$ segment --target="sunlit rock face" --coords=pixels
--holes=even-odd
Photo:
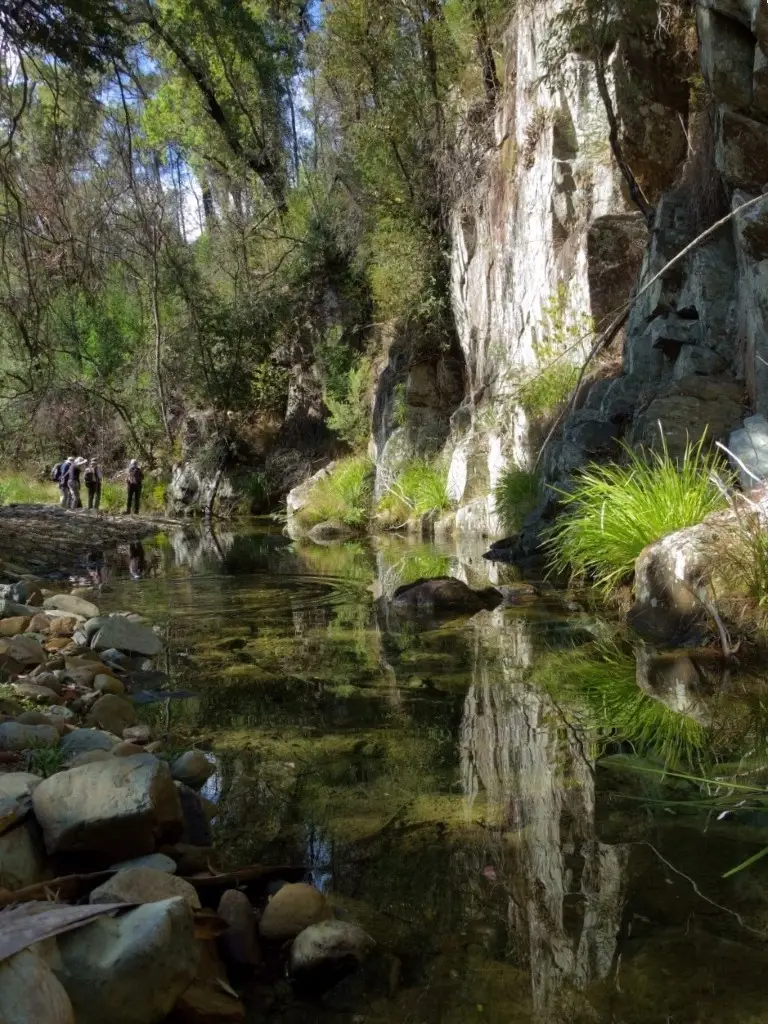
[[[521,397],[521,387],[562,351],[566,363],[580,363],[591,345],[590,328],[611,318],[616,307],[629,298],[649,236],[643,217],[626,198],[624,182],[608,147],[608,123],[590,62],[574,54],[567,58],[562,84],[545,75],[545,52],[560,3],[556,0],[527,11],[522,5],[505,38],[505,82],[494,124],[493,143],[483,157],[481,173],[456,208],[453,216],[452,301],[467,374],[466,398],[452,421],[449,480],[453,498],[473,511],[456,517],[456,528],[500,532],[491,493],[506,465],[528,466],[540,440],[535,422],[547,417],[536,398]],[[616,51],[610,61],[610,85],[625,144],[632,148],[635,171],[652,199],[671,181],[675,168],[685,157],[686,90],[676,85],[676,72],[659,52],[654,55],[653,73],[635,67],[643,48],[639,43],[635,53]],[[559,456],[556,475],[562,476],[584,461],[585,453],[598,454],[613,447],[615,436],[594,404],[584,408]]]
[[[534,1019],[544,1024],[568,1021],[571,996],[606,978],[614,961],[621,921],[629,846],[603,844],[596,838],[594,763],[583,736],[569,724],[555,702],[524,679],[533,659],[529,627],[524,621],[506,622],[503,631],[499,612],[490,614],[478,637],[472,683],[465,700],[460,739],[461,775],[468,813],[484,800],[488,820],[499,824],[502,838],[486,852],[506,901],[510,939],[530,970]]]

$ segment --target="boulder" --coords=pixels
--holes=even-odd
[[[119,738],[111,734],[95,729],[80,728],[68,733],[62,740],[59,748],[63,758],[67,760],[80,754],[97,750],[110,752],[117,742],[119,742]]]
[[[93,704],[87,719],[88,723],[120,736],[125,728],[136,725],[136,713],[133,705],[128,700],[110,693],[102,696]]]
[[[39,665],[46,662],[46,653],[38,640],[28,634],[15,637],[10,641],[7,652],[9,656],[21,665]]]
[[[57,938],[60,956],[55,969],[74,1006],[78,1024],[157,1024],[162,1021],[196,976],[200,955],[199,944],[195,938],[193,912],[184,900],[178,898],[146,904],[118,917],[100,919]]]
[[[89,903],[141,903],[156,902],[177,897],[183,899],[193,910],[201,907],[200,900],[194,887],[188,882],[172,873],[147,866],[139,866],[120,870],[110,879],[92,891],[89,898]]]
[[[20,751],[36,747],[56,747],[59,742],[59,732],[53,725],[25,725],[14,722],[2,722],[0,726],[0,751]]]
[[[201,789],[214,770],[214,766],[201,750],[191,750],[176,758],[171,765],[171,774],[174,779],[195,790]]]
[[[30,618],[36,613],[36,609],[27,606],[16,602],[12,600],[0,598],[0,619],[19,616]]]
[[[0,698],[0,715],[13,717],[14,718],[23,712],[24,709],[24,705],[18,701],[6,697]]]
[[[398,588],[394,593],[392,599],[392,606],[399,610],[425,611],[429,613],[474,614],[479,611],[495,608],[503,602],[503,594],[491,587],[478,591],[473,590],[461,581],[452,577],[439,577],[430,579],[422,579]]]
[[[337,983],[340,979],[357,968],[377,944],[362,928],[347,921],[333,919],[320,922],[304,929],[294,940],[289,954],[288,969],[290,976],[301,985],[316,989],[326,989]]]
[[[146,752],[144,748],[136,744],[125,741],[122,741],[112,748],[111,755],[114,757],[121,757],[132,756],[137,754],[141,754]]]
[[[97,749],[95,750],[85,751],[72,757],[67,763],[67,767],[72,768],[80,767],[84,765],[111,760],[112,756],[111,752]]]
[[[162,853],[154,853],[124,861],[111,865],[112,869],[119,871],[135,868],[149,868],[171,874],[175,874],[177,869],[176,863],[173,859]]]
[[[17,682],[13,684],[14,691],[22,698],[44,705],[52,705],[61,703],[62,699],[60,695],[49,687],[32,682]]]
[[[217,909],[217,914],[227,922],[229,928],[221,936],[219,942],[221,951],[229,962],[244,966],[255,966],[260,963],[261,957],[257,934],[256,921],[253,908],[245,893],[234,889],[224,891]]]
[[[0,620],[0,635],[8,637],[13,637],[26,631],[32,619],[25,616],[13,616],[15,617],[5,618]]]
[[[102,673],[95,675],[93,682],[93,688],[101,693],[122,696],[125,694],[125,688],[122,682],[114,676]]]
[[[184,826],[181,841],[198,847],[209,847],[212,843],[212,836],[209,821],[204,809],[201,798],[197,792],[181,783],[175,782],[181,804]]]
[[[310,925],[317,924],[332,917],[332,910],[325,897],[320,891],[305,883],[286,884],[274,895],[265,908],[260,921],[259,930],[261,937],[268,941],[281,942],[293,938]]]
[[[123,730],[123,739],[129,742],[135,743],[139,745],[145,745],[151,741],[151,730],[149,726],[145,724],[138,724],[127,728]]]
[[[55,610],[82,616],[87,620],[99,616],[99,608],[94,604],[82,598],[69,594],[58,594],[44,599],[43,606],[46,609]]]
[[[183,826],[180,800],[167,765],[147,754],[84,765],[55,775],[41,783],[33,793],[33,808],[42,827],[48,853],[87,852],[115,858],[138,856],[153,852],[158,841],[177,838]]]
[[[163,645],[159,637],[150,629],[143,625],[133,622],[122,616],[93,618],[86,623],[86,633],[89,637],[92,648],[97,651],[104,651],[114,648],[120,651],[152,657],[160,653]]]
[[[74,1010],[66,992],[41,953],[39,947],[30,947],[1,962],[0,967],[0,1020],[5,1024],[75,1024]]]
[[[39,830],[34,822],[28,821],[12,828],[0,835],[0,888],[14,891],[39,882],[49,876],[45,854]]]
[[[42,781],[40,777],[31,773],[23,772],[14,772],[0,775],[0,799],[18,799],[29,796]]]
[[[48,670],[46,665],[39,665],[29,675],[29,679],[37,685],[44,686],[51,690],[57,694],[61,694],[63,688],[62,683],[56,673]]]

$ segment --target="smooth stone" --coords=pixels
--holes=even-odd
[[[29,821],[14,827],[0,835],[0,888],[14,891],[42,881],[49,876],[47,869],[47,861],[39,829],[34,822]]]
[[[494,588],[490,587],[475,591],[460,580],[452,577],[437,577],[439,578],[421,579],[400,587],[394,591],[391,604],[394,608],[406,610],[423,611],[434,614],[474,614],[484,609],[492,609],[503,603],[503,595]]]
[[[7,599],[0,599],[0,619],[21,616],[31,619],[37,609],[29,607],[26,605]]]
[[[56,637],[47,641],[44,646],[45,650],[51,653],[56,653],[65,650],[70,646],[72,642],[69,638],[63,637]]]
[[[114,918],[101,918],[79,929],[57,937],[60,959],[55,965],[56,974],[66,989],[74,1007],[78,1024],[157,1024],[164,1019],[197,974],[201,950],[195,936],[193,912],[185,900],[177,898],[146,904]]]
[[[202,751],[192,750],[186,752],[175,759],[171,765],[171,774],[174,779],[195,790],[200,790],[216,768],[208,759]]]
[[[42,781],[40,777],[31,773],[23,772],[12,772],[0,775],[0,799],[20,799],[30,796],[34,790]]]
[[[77,629],[72,635],[72,641],[76,644],[81,647],[86,646],[88,642],[88,636],[83,632]]]
[[[134,743],[142,746],[148,744],[151,739],[151,730],[149,726],[145,724],[139,724],[125,728],[122,735],[125,741]]]
[[[82,689],[92,689],[94,680],[98,672],[98,667],[87,667],[67,668],[65,678],[68,682]]]
[[[45,634],[50,631],[51,621],[45,613],[37,613],[29,622],[27,628],[28,632],[42,633]]]
[[[299,983],[312,987],[329,988],[357,968],[376,945],[372,937],[358,926],[346,921],[334,919],[324,921],[307,927],[296,938],[291,947],[288,964],[289,975]]]
[[[28,617],[24,616],[13,616],[15,617],[5,618],[0,620],[0,635],[8,637],[14,637],[25,632],[32,620]]]
[[[212,845],[212,835],[208,818],[203,807],[201,798],[197,792],[177,781],[175,784],[179,795],[184,823],[184,829],[179,842],[188,843],[195,846],[206,847]]]
[[[175,874],[177,869],[176,862],[170,857],[161,853],[154,853],[124,861],[111,865],[111,868],[117,871],[121,871],[136,868],[149,868],[170,874]]]
[[[42,827],[48,852],[86,852],[125,858],[154,852],[157,843],[163,840],[174,841],[180,834],[183,822],[180,801],[167,764],[143,754],[85,765],[55,775],[45,780],[33,793],[34,812]]]
[[[183,899],[194,911],[202,907],[196,890],[189,882],[168,872],[145,866],[123,869],[90,893],[89,903],[144,903],[155,902],[178,897]]]
[[[65,724],[69,725],[77,721],[77,715],[65,705],[52,705],[47,707],[46,714],[56,725],[56,720],[59,720]]]
[[[46,686],[31,682],[17,682],[13,684],[14,692],[24,699],[30,700],[40,704],[59,704],[62,700],[61,696],[52,689]]]
[[[220,946],[226,958],[233,963],[246,966],[254,966],[260,964],[261,956],[258,940],[256,921],[253,908],[245,893],[231,888],[223,893],[217,909],[217,914],[226,921],[229,927],[220,938]]]
[[[117,742],[119,742],[119,738],[106,732],[95,729],[80,728],[68,733],[62,740],[60,746],[60,752],[65,760],[80,754],[96,750],[110,752]]]
[[[73,617],[59,616],[48,620],[48,629],[51,634],[55,636],[71,636],[77,630],[78,624],[78,620]]]
[[[88,715],[88,723],[100,727],[121,737],[125,728],[136,724],[136,712],[130,701],[113,694],[105,694],[94,703]]]
[[[59,732],[53,725],[25,725],[14,722],[0,723],[0,751],[16,752],[37,747],[53,748],[59,744]]]
[[[117,649],[113,648],[101,652],[101,656],[103,661],[110,664],[115,667],[122,669],[130,668],[130,658]]]
[[[123,617],[98,617],[87,622],[85,629],[93,649],[97,651],[108,650],[114,648],[120,651],[152,657],[160,653],[163,646],[159,637],[150,629],[145,626]]]
[[[320,891],[305,883],[286,884],[275,894],[264,909],[259,926],[260,936],[269,941],[279,942],[294,938],[307,927],[332,917],[332,910],[325,897]]]
[[[19,724],[26,725],[50,725],[52,724],[46,715],[41,712],[32,710],[33,711],[24,711],[21,715],[17,716],[16,720]]]
[[[213,847],[198,846],[183,842],[179,842],[174,845],[164,847],[162,851],[175,860],[178,873],[183,876],[188,876],[203,872],[208,872],[210,862],[217,855]]]
[[[85,751],[74,756],[67,764],[67,768],[76,768],[81,766],[98,762],[111,760],[113,754],[103,750],[97,749],[95,750]]]
[[[122,741],[112,748],[111,755],[114,757],[121,757],[132,756],[136,754],[141,754],[145,753],[144,748],[136,744],[126,741]]]
[[[75,1024],[74,1010],[65,990],[40,951],[41,947],[35,946],[23,950],[0,963],[0,1021],[4,1024]]]
[[[69,594],[58,594],[44,600],[43,605],[45,609],[55,610],[82,616],[87,620],[99,616],[100,612],[98,606],[82,598]]]
[[[37,665],[44,664],[46,660],[46,653],[39,641],[30,635],[15,636],[10,642],[7,652],[12,659],[23,665]]]
[[[29,679],[37,685],[46,687],[57,694],[61,694],[62,688],[62,684],[55,673],[48,670],[46,666],[39,666],[30,673]]]
[[[125,688],[121,681],[113,676],[105,674],[99,674],[94,677],[93,684],[94,689],[102,693],[107,693],[122,696],[125,694]]]
[[[24,711],[24,705],[19,702],[9,698],[0,698],[0,715],[11,716],[9,717],[15,718]]]

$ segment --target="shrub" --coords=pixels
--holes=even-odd
[[[520,403],[530,419],[535,420],[558,408],[568,399],[576,384],[579,368],[570,363],[560,360],[543,368],[520,386]]]
[[[330,474],[318,482],[311,491],[307,503],[296,516],[303,525],[310,526],[330,520],[337,520],[352,528],[364,528],[370,519],[372,506],[374,465],[367,457],[352,457],[338,462]]]
[[[103,480],[100,506],[101,510],[112,514],[122,511],[126,505],[126,484],[122,482]],[[145,480],[142,490],[141,501],[141,512],[148,512],[161,513],[165,511],[166,485],[162,483]],[[83,490],[83,496],[87,499],[87,493]]]
[[[387,492],[378,504],[378,511],[388,514],[396,526],[404,525],[409,519],[426,515],[436,515],[451,508],[452,502],[447,489],[447,472],[444,467],[429,463],[425,460],[415,460],[404,466],[394,481],[387,487]]]
[[[371,365],[367,359],[363,359],[357,366],[350,369],[347,375],[346,391],[343,398],[338,398],[329,392],[324,397],[331,414],[328,421],[329,427],[354,450],[359,451],[367,445],[370,429],[370,403],[369,396],[371,384]]]
[[[639,453],[629,452],[627,465],[590,466],[580,476],[572,493],[562,495],[566,509],[547,537],[551,568],[557,571],[570,571],[575,578],[590,579],[604,595],[632,576],[635,559],[647,545],[674,531],[698,523],[708,514],[725,507],[725,498],[710,478],[714,471],[727,475],[719,456],[705,451],[703,438],[696,444],[688,443],[681,461],[671,458],[665,443],[660,452]]]
[[[514,467],[505,471],[494,489],[494,497],[496,512],[504,532],[515,533],[519,531],[526,516],[533,508],[536,502],[539,481],[536,473]]]

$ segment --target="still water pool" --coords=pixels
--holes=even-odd
[[[415,621],[394,618],[385,600],[397,585],[423,576],[453,574],[476,586],[503,582],[477,549],[415,544],[400,539],[326,547],[293,545],[276,532],[256,526],[239,532],[179,535],[132,553],[112,566],[111,608],[129,607],[162,624],[169,643],[165,666],[172,689],[190,696],[144,704],[141,713],[183,740],[191,736],[212,751],[219,767],[208,789],[221,806],[215,832],[223,866],[267,862],[306,864],[313,881],[378,940],[377,952],[364,971],[332,991],[319,1006],[295,1001],[286,985],[264,987],[252,1003],[250,1020],[270,1022],[625,1024],[768,1024],[768,857],[724,878],[727,873],[768,846],[768,690],[759,673],[724,672],[712,657],[665,657],[632,647],[615,624],[557,594],[523,595],[519,604],[456,621]]]

